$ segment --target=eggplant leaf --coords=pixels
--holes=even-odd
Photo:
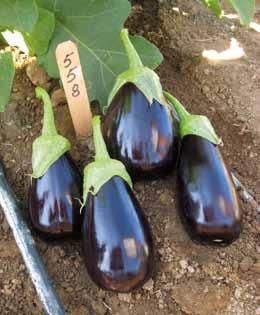
[[[4,112],[10,97],[13,81],[15,73],[15,65],[14,67],[13,57],[11,52],[8,52],[4,53],[0,53],[0,70],[1,68],[0,75],[0,112]]]
[[[21,32],[31,32],[38,18],[38,8],[34,0],[0,0],[0,26],[7,28],[11,30],[15,29]]]
[[[102,106],[106,105],[109,94],[118,75],[127,69],[127,57],[120,39],[119,35],[124,23],[130,12],[131,7],[128,0],[99,0],[93,1],[89,0],[85,1],[81,0],[68,1],[56,0],[38,0],[38,5],[55,13],[56,25],[53,37],[51,41],[49,51],[44,55],[39,57],[39,62],[45,69],[51,77],[59,77],[59,74],[55,56],[55,50],[58,44],[67,40],[72,40],[77,44],[81,59],[84,76],[87,83],[89,95],[91,100],[98,100]],[[131,38],[144,64],[149,67],[155,68],[162,62],[162,55],[156,47],[140,36],[135,36]]]
[[[218,17],[220,17],[222,12],[221,5],[219,0],[203,0],[204,4]]]
[[[1,44],[5,45],[6,43],[6,41],[1,32],[1,29],[0,31],[0,46]]]
[[[241,23],[248,26],[249,25],[252,18],[253,18],[255,7],[255,0],[229,0],[230,3],[233,7],[238,13],[240,17]]]
[[[29,49],[30,55],[33,56],[35,55],[40,56],[44,54],[48,51],[49,43],[53,34],[55,26],[55,18],[53,13],[45,9],[39,8],[39,17],[31,33],[23,33],[23,36],[26,44]]]

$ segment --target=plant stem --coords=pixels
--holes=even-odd
[[[50,98],[48,94],[43,88],[39,87],[37,87],[36,90],[36,97],[42,100],[44,104],[44,115],[42,131],[42,135],[47,136],[53,136],[57,135],[57,130],[55,124],[54,116],[52,108],[52,104]]]
[[[169,93],[165,91],[164,90],[164,95],[172,105],[175,109],[179,117],[180,121],[184,120],[189,116],[191,115],[179,101]]]
[[[107,150],[106,145],[103,138],[101,130],[101,121],[100,116],[94,116],[92,120],[93,132],[93,137],[95,149],[95,161],[107,159],[111,158],[110,157]]]
[[[128,31],[127,29],[122,29],[120,36],[123,43],[128,57],[129,65],[129,69],[134,69],[138,67],[143,67],[143,64],[134,46],[130,40],[129,38]]]

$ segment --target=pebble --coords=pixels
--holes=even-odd
[[[195,270],[192,266],[188,266],[188,272],[190,273],[194,273],[195,271]]]
[[[179,261],[179,263],[182,269],[187,269],[188,265],[188,264],[187,260],[182,259],[182,260]]]
[[[132,298],[131,294],[127,294],[119,293],[118,296],[119,300],[124,302],[129,303],[131,302],[131,298]]]
[[[143,287],[143,289],[150,292],[153,291],[154,287],[154,281],[151,279],[147,282],[146,283]]]
[[[241,295],[242,291],[242,289],[240,288],[238,288],[236,289],[234,294],[236,299],[239,299]]]
[[[252,266],[254,262],[253,262],[252,258],[248,257],[245,257],[240,263],[239,265],[241,270],[245,272],[249,270]]]

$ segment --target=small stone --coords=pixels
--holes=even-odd
[[[141,298],[141,294],[139,293],[137,293],[135,297],[136,300],[140,300]]]
[[[98,303],[99,302],[94,302],[93,304],[92,302],[92,306],[95,312],[95,314],[105,314],[107,311],[107,309],[104,304]]]
[[[195,270],[192,266],[188,266],[188,272],[190,273],[194,273],[195,271]]]
[[[259,274],[260,274],[260,262],[258,262],[254,264],[252,270],[253,268],[254,273]]]
[[[129,303],[131,302],[131,298],[132,298],[131,294],[127,294],[119,293],[118,296],[119,300],[124,302]]]
[[[182,260],[179,261],[179,263],[182,269],[187,269],[188,265],[188,264],[187,260],[182,259]]]
[[[163,304],[159,304],[158,307],[160,309],[164,309],[164,305]]]
[[[165,192],[161,194],[159,198],[160,201],[162,205],[169,205],[171,202],[172,197],[166,192]]]
[[[151,279],[147,282],[146,283],[143,287],[143,289],[147,291],[152,292],[154,288],[154,281]]]
[[[89,315],[89,313],[87,311],[86,307],[83,305],[80,306],[73,310],[71,315]]]
[[[66,291],[70,293],[74,291],[73,287],[70,286],[66,288]]]
[[[241,270],[245,272],[249,270],[252,266],[253,265],[253,261],[252,258],[248,257],[245,257],[240,263],[239,265]]]
[[[256,309],[255,314],[256,315],[260,315],[260,307]]]
[[[210,88],[207,86],[203,86],[202,90],[204,94],[206,94],[210,92]]]
[[[240,288],[238,288],[236,289],[234,294],[236,299],[239,299],[241,295],[242,291],[242,289]]]

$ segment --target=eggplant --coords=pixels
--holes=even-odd
[[[131,176],[136,179],[145,178],[158,178],[172,170],[176,164],[179,152],[179,140],[177,132],[178,128],[178,119],[173,109],[169,105],[163,95],[159,77],[151,69],[144,67],[128,36],[128,32],[124,29],[121,33],[121,38],[124,44],[129,60],[129,69],[118,76],[113,89],[109,97],[108,104],[102,126],[102,131],[110,156],[123,162]]]
[[[241,223],[239,206],[236,191],[231,178],[221,154],[218,148],[214,144],[207,140],[195,135],[188,135],[183,138],[179,165],[178,170],[178,175],[182,208],[182,212],[189,232],[194,239],[203,242],[218,242],[229,243],[235,240],[239,236],[241,228]]]
[[[61,156],[58,160],[54,162],[43,176],[39,178],[33,178],[29,194],[29,215],[32,225],[43,237],[48,238],[71,236],[80,236],[81,218],[79,201],[82,195],[82,180],[81,175],[68,153]]]
[[[180,158],[178,166],[178,175],[179,197],[181,207],[180,211],[185,226],[192,239],[201,243],[227,244],[231,243],[239,237],[241,230],[241,217],[237,195],[232,179],[221,154],[217,146],[221,141],[217,136],[209,121],[205,116],[191,115],[186,111],[182,104],[169,94],[165,93],[175,108],[180,118],[180,132],[182,139]]]
[[[83,197],[84,203],[82,233],[82,244],[84,261],[91,279],[100,287],[107,290],[126,293],[131,291],[141,286],[150,278],[153,267],[153,243],[151,231],[147,220],[143,213],[139,204],[131,188],[132,184],[129,176],[121,162],[109,158],[101,132],[100,123],[100,118],[97,116],[93,118],[93,126],[94,140],[96,151],[95,161],[87,166],[84,171],[84,193]],[[99,182],[95,181],[98,177]]]
[[[154,99],[151,105],[143,93],[134,85],[130,83],[123,86],[112,102],[104,119],[103,126],[103,130],[104,138],[111,156],[123,162],[127,169],[134,178],[152,178],[159,177],[167,172],[175,166],[178,156],[179,139],[177,135],[177,125],[172,114],[167,106],[162,105]]]
[[[46,91],[38,87],[36,90],[36,96],[44,101],[44,117],[42,133],[33,143],[32,165],[33,169],[31,184],[28,197],[29,217],[33,227],[44,239],[61,238],[68,236],[79,236],[81,229],[80,200],[82,193],[82,178],[80,173],[69,154],[70,144],[68,140],[58,134],[55,125],[51,102],[49,96]]]

